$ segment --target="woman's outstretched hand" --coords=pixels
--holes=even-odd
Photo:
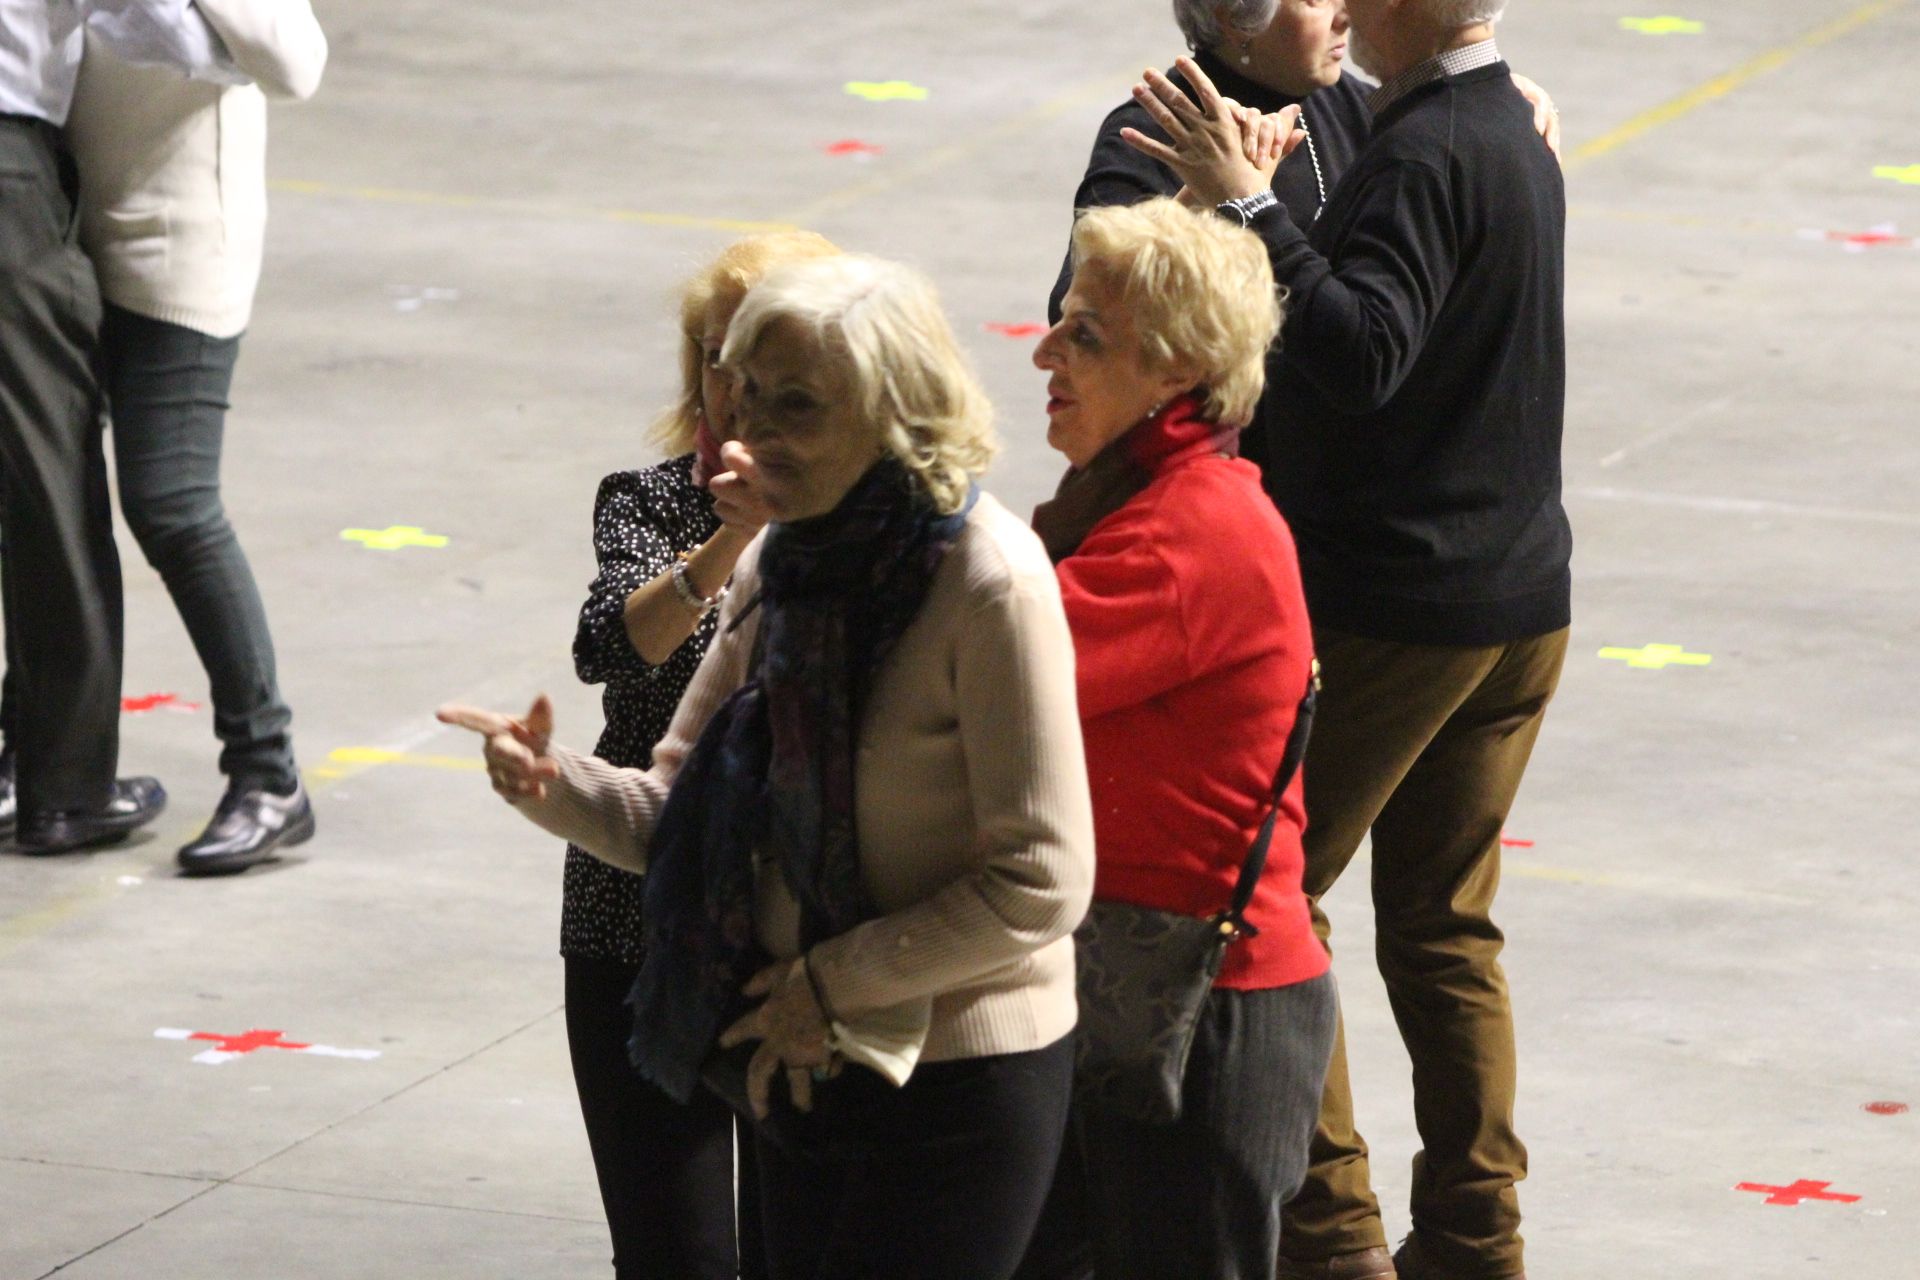
[[[559,777],[559,765],[548,753],[553,726],[553,706],[545,693],[536,697],[524,719],[453,703],[438,708],[436,718],[444,723],[468,729],[484,737],[483,754],[493,789],[511,804],[526,798],[545,799],[546,783]]]
[[[761,1042],[749,1061],[747,1076],[748,1100],[756,1117],[764,1120],[769,1115],[771,1082],[776,1073],[785,1068],[791,1098],[797,1110],[810,1111],[816,1071],[825,1072],[835,1063],[830,1042],[831,1028],[814,995],[802,959],[780,960],[756,973],[742,988],[747,996],[766,995],[766,1001],[734,1023],[720,1036],[719,1047],[728,1048],[757,1039]]]

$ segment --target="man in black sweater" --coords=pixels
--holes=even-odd
[[[1318,904],[1371,829],[1378,961],[1413,1067],[1416,1120],[1422,1139],[1411,1191],[1412,1235],[1390,1259],[1352,1111],[1343,1039],[1336,1047],[1308,1181],[1286,1214],[1281,1275],[1306,1280],[1384,1277],[1509,1280],[1525,1275],[1515,1183],[1525,1175],[1526,1153],[1512,1127],[1515,1068],[1511,1013],[1491,908],[1498,879],[1501,831],[1561,670],[1568,634],[1571,535],[1562,503],[1564,185],[1491,38],[1500,0],[1349,0],[1356,53],[1384,82],[1373,98],[1374,133],[1308,231],[1233,154],[1234,119],[1196,67],[1180,66],[1199,102],[1152,74],[1142,100],[1169,141],[1133,143],[1178,171],[1191,193],[1262,235],[1289,300],[1283,352],[1263,407],[1265,481],[1296,537],[1325,685],[1306,765],[1306,886],[1323,939],[1329,926]]]

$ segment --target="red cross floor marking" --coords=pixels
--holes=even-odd
[[[991,322],[982,326],[986,331],[1010,338],[1038,337],[1048,332],[1048,326],[1037,322],[1021,322],[1015,323]]]
[[[179,698],[177,694],[169,692],[161,692],[132,697],[123,697],[121,704],[123,712],[134,714],[144,713],[160,708],[183,711],[194,711],[199,709],[199,704],[185,701]]]
[[[1736,1185],[1734,1189],[1743,1192],[1768,1193],[1764,1203],[1794,1207],[1807,1200],[1853,1203],[1859,1201],[1861,1196],[1828,1192],[1831,1182],[1799,1180],[1785,1187],[1743,1182]]]
[[[1893,1116],[1907,1113],[1910,1109],[1908,1104],[1895,1101],[1876,1101],[1865,1104],[1862,1109],[1874,1115],[1887,1116]]]
[[[225,1053],[244,1054],[263,1048],[274,1048],[290,1050],[304,1050],[311,1046],[305,1043],[281,1041],[282,1032],[278,1030],[251,1029],[241,1035],[233,1036],[204,1032],[195,1032],[188,1038],[214,1042],[218,1050]]]
[[[829,156],[863,156],[880,154],[885,149],[881,146],[856,139],[843,139],[826,145],[823,149]]]
[[[194,1056],[193,1061],[202,1065],[216,1066],[260,1049],[277,1049],[299,1054],[367,1061],[380,1058],[380,1050],[341,1048],[323,1044],[287,1041],[283,1039],[283,1032],[273,1029],[251,1029],[238,1035],[190,1030],[183,1028],[157,1028],[154,1033],[156,1038],[181,1041],[194,1040],[209,1042],[213,1046]]]

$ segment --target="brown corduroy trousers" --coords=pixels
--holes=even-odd
[[[1568,638],[1564,630],[1488,648],[1415,645],[1316,631],[1324,685],[1303,772],[1307,813],[1305,886],[1321,940],[1331,931],[1320,903],[1371,830],[1377,963],[1412,1064],[1415,1117],[1423,1149],[1414,1159],[1410,1207],[1418,1255],[1451,1280],[1504,1280],[1524,1273],[1516,1183],[1526,1175],[1526,1151],[1513,1130],[1516,1063],[1509,993],[1498,958],[1504,938],[1490,917],[1500,872],[1501,834],[1562,667]],[[1367,1146],[1355,1130],[1343,1029],[1336,1039],[1307,1181],[1286,1210],[1282,1250],[1310,1262],[1387,1243],[1370,1183]]]

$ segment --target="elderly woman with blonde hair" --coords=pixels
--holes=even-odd
[[[1018,1263],[1051,1182],[1066,1123],[1076,1011],[1072,930],[1084,915],[1092,882],[1092,826],[1067,627],[1054,574],[1034,534],[974,483],[995,451],[987,404],[926,281],[904,267],[852,256],[780,267],[749,292],[729,327],[719,363],[735,376],[737,440],[722,447],[723,462],[774,519],[737,564],[715,638],[647,771],[618,768],[551,743],[551,705],[542,697],[523,718],[449,706],[441,717],[483,733],[493,786],[531,820],[615,865],[647,873],[645,957],[636,990],[636,1064],[667,1095],[687,1099],[713,1071],[716,1050],[753,1045],[744,1085],[755,1126],[769,1271],[774,1276],[1008,1277]]]
[[[650,467],[611,473],[599,483],[592,534],[598,570],[581,610],[573,650],[577,676],[587,684],[602,684],[605,724],[594,754],[615,765],[645,769],[715,632],[715,608],[738,559],[767,517],[720,461],[720,446],[734,437],[732,384],[717,360],[733,315],[750,288],[776,266],[835,255],[840,250],[814,232],[792,231],[752,235],[729,245],[683,286],[679,306],[679,392],[649,433],[667,459]],[[750,1156],[741,1161],[742,1194],[736,1216],[734,1117],[722,1101],[705,1095],[677,1103],[637,1076],[627,1057],[634,1019],[625,1002],[641,964],[643,878],[569,846],[563,877],[561,928],[567,1031],[574,1078],[611,1236],[615,1280],[728,1280],[761,1276]]]
[[[1048,374],[1048,439],[1073,468],[1034,521],[1054,559],[1076,652],[1076,683],[1095,815],[1096,901],[1231,924],[1234,934],[1200,1010],[1173,1120],[1144,1117],[1084,1088],[1073,1106],[1077,1143],[1063,1163],[1060,1188],[1029,1273],[1089,1247],[1098,1277],[1271,1278],[1277,1264],[1281,1208],[1303,1178],[1333,1037],[1335,1001],[1327,955],[1313,934],[1301,886],[1302,784],[1282,761],[1297,758],[1296,720],[1312,679],[1312,644],[1293,541],[1250,464],[1233,456],[1264,387],[1266,358],[1282,314],[1263,244],[1250,233],[1166,199],[1087,212],[1073,230],[1073,275],[1060,322],[1039,342],[1034,362]]]

